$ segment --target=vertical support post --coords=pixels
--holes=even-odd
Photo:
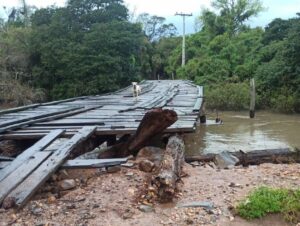
[[[183,33],[182,48],[182,67],[184,67],[186,62],[186,45],[185,30],[185,20],[186,16],[192,16],[192,14],[181,13],[177,13],[174,15],[178,16],[182,16],[183,20]]]
[[[186,66],[185,65],[186,59],[186,54],[185,50],[186,52],[185,48],[186,50],[185,44],[186,40],[185,35],[185,17],[186,15],[181,16],[183,17],[183,35],[182,50],[182,67]]]
[[[255,82],[255,81],[253,77],[250,81],[250,113],[249,111],[250,118],[255,118],[255,102],[256,97]]]

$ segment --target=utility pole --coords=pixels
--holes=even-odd
[[[193,14],[180,13],[176,13],[175,16],[182,16],[183,20],[183,34],[182,49],[182,67],[186,66],[185,65],[186,59],[185,42],[186,42],[185,37],[185,18],[187,17],[191,17],[192,15]]]

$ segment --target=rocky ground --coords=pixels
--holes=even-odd
[[[213,165],[185,164],[184,170],[187,175],[182,178],[179,191],[174,203],[166,204],[149,203],[143,200],[143,194],[149,174],[142,172],[136,166],[130,167],[118,167],[110,168],[108,173],[102,170],[82,170],[62,171],[43,187],[40,193],[20,211],[0,209],[0,225],[78,225],[117,226],[124,225],[141,225],[145,226],[162,225],[209,225],[232,226],[246,226],[263,225],[282,226],[287,225],[280,216],[273,216],[260,220],[249,222],[234,216],[231,209],[253,189],[263,185],[274,187],[300,188],[300,164],[282,165],[265,164],[258,166],[252,166],[247,168],[239,167],[223,170],[218,169]],[[205,207],[194,207],[200,205]]]

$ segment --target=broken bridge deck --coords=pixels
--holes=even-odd
[[[0,140],[8,140],[39,139],[56,129],[61,129],[65,130],[64,136],[72,136],[85,126],[96,126],[96,136],[108,135],[131,134],[135,132],[141,120],[146,112],[151,109],[160,107],[164,109],[170,109],[175,110],[178,116],[178,121],[164,131],[172,134],[172,132],[179,133],[193,132],[195,129],[195,123],[198,118],[200,109],[203,103],[203,88],[195,85],[191,81],[177,80],[165,80],[155,81],[148,80],[141,83],[142,92],[138,98],[134,98],[131,86],[115,92],[103,95],[79,97],[65,100],[33,105],[0,111]]]

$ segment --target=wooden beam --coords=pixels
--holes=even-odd
[[[47,158],[53,153],[50,152],[37,152],[29,158],[25,160],[22,164],[4,179],[0,182],[0,188],[1,186],[0,193],[0,204],[1,204],[4,198],[15,188],[33,171]]]
[[[40,187],[64,162],[67,158],[73,149],[78,145],[89,138],[95,131],[96,127],[84,127],[69,140],[56,151],[45,161],[30,175],[15,189],[7,196],[6,200],[13,200],[14,202],[13,204],[19,206],[17,207],[22,207]]]
[[[5,178],[11,173],[19,167],[23,162],[28,160],[29,159],[37,152],[42,150],[48,146],[51,142],[61,135],[64,131],[64,130],[59,129],[61,130],[55,130],[51,132],[47,135],[37,142],[32,146],[26,150],[21,154],[17,156],[17,158],[12,161],[11,164],[4,168],[5,169],[0,170],[0,181],[1,181]]]
[[[34,108],[40,106],[40,104],[33,104],[31,105],[23,106],[15,108],[14,108],[3,110],[0,111],[0,115],[11,113],[17,112],[19,111],[26,110],[32,108]]]
[[[18,124],[16,124],[0,129],[0,133],[2,133],[8,130],[10,130],[20,128],[26,126],[28,126],[32,124],[49,121],[59,119],[65,117],[67,117],[73,115],[78,114],[92,110],[102,107],[103,106],[96,106],[98,107],[83,108],[85,109],[79,108],[78,109],[80,110],[76,110],[69,112],[63,113],[51,116],[37,119],[23,122]]]
[[[60,168],[65,169],[82,169],[99,168],[111,166],[119,165],[127,162],[127,158],[117,158],[113,159],[101,159],[83,160],[69,160]]]

